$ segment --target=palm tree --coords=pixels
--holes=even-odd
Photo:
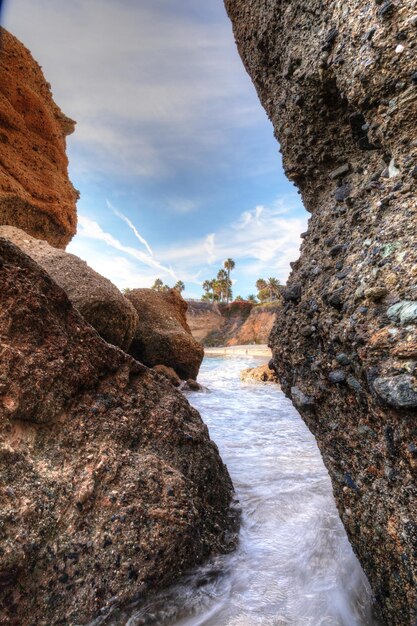
[[[270,277],[267,282],[267,287],[269,291],[270,302],[272,302],[274,298],[274,296],[277,296],[279,292],[280,281],[276,278]]]
[[[258,299],[262,302],[263,302],[268,299],[268,287],[267,283],[264,279],[260,278],[256,281],[256,287],[258,291]]]
[[[209,280],[205,280],[202,285],[203,290],[206,292],[203,297],[205,300],[211,299],[210,293],[209,293],[211,289],[211,283]]]
[[[227,271],[227,277],[226,296],[226,300],[227,304],[229,303],[230,289],[230,275],[231,271],[235,268],[235,263],[233,259],[229,258],[224,262],[224,267]]]
[[[152,289],[156,291],[160,292],[164,290],[164,284],[162,280],[158,278],[157,278],[151,288]]]
[[[256,296],[253,294],[251,294],[247,296],[247,301],[252,303],[256,303]]]
[[[225,295],[226,297],[227,295],[227,276],[228,278],[227,272],[223,269],[218,270],[217,279],[220,289],[220,300],[223,301]]]
[[[174,290],[175,289],[180,292],[181,294],[183,290],[184,292],[185,287],[185,283],[180,280],[178,280],[174,286]]]

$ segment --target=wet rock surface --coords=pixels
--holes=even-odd
[[[133,289],[126,296],[138,313],[139,321],[129,352],[136,359],[150,367],[157,365],[164,365],[173,369],[182,380],[196,379],[204,354],[203,347],[192,336],[186,318],[187,304],[178,291],[174,289],[162,293],[151,289]]]
[[[291,397],[315,436],[332,479],[337,506],[351,542],[370,581],[380,610],[388,625],[414,625],[416,618],[416,465],[414,449],[416,440],[417,340],[416,314],[417,300],[416,181],[417,144],[415,138],[417,103],[415,76],[417,2],[314,1],[285,3],[274,0],[226,0],[240,53],[273,125],[281,146],[286,174],[299,188],[311,216],[299,261],[295,264],[284,297],[286,303],[275,324],[270,340],[277,372],[284,392]]]
[[[66,136],[74,131],[75,122],[65,116],[53,100],[50,85],[46,81],[39,65],[19,40],[0,27],[1,48],[0,63],[0,224],[8,224],[22,229],[38,239],[44,239],[54,246],[64,249],[76,231],[76,201],[79,195],[68,179],[66,149]]]
[[[132,304],[126,299],[115,285],[88,266],[86,262],[74,255],[50,246],[47,242],[34,239],[21,230],[10,226],[0,226],[0,236],[13,242],[43,268],[67,294],[71,301],[87,322],[91,324],[106,341],[126,351],[130,345],[138,324],[138,316]]]
[[[33,261],[10,242],[0,238],[0,624],[42,626],[87,623],[92,617],[133,598],[137,601],[171,581],[212,553],[230,548],[235,522],[229,508],[232,492],[231,480],[199,415],[168,381],[101,339],[72,306],[64,291]]]
[[[274,370],[270,368],[268,364],[266,364],[254,368],[250,368],[243,370],[240,374],[240,378],[243,382],[272,383],[277,383],[278,379],[276,374]]]

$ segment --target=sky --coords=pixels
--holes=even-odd
[[[285,284],[289,271],[289,262],[299,257],[300,233],[306,230],[307,216],[295,188],[284,176],[278,147],[272,128],[239,57],[223,0],[24,0],[4,0],[2,23],[29,48],[52,86],[54,98],[65,114],[77,121],[75,133],[68,138],[69,175],[79,193],[77,234],[67,248],[121,288],[150,287],[158,277],[171,286],[178,280],[185,282],[185,298],[200,298],[203,280],[214,278],[227,257],[235,259],[236,267],[232,274],[234,296],[256,293],[255,283],[258,278],[278,277]]]

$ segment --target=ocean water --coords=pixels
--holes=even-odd
[[[188,393],[189,402],[199,410],[217,444],[232,477],[242,512],[242,523],[238,548],[234,553],[214,559],[144,606],[125,610],[114,623],[133,626],[375,626],[377,622],[372,616],[372,596],[368,582],[351,548],[334,503],[330,480],[313,437],[295,410],[276,385],[241,383],[238,373],[244,368],[258,365],[265,361],[249,357],[205,357],[199,379],[208,391]]]

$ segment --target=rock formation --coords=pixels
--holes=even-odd
[[[238,345],[237,336],[244,344],[257,343],[256,337],[264,335],[265,343],[267,342],[267,334],[262,333],[260,326],[256,329],[260,332],[255,335],[255,328],[251,323],[245,328],[246,323],[249,319],[251,313],[254,309],[254,304],[245,301],[241,302],[232,302],[228,304],[222,303],[192,302],[188,303],[187,320],[193,336],[205,346],[209,347]],[[272,313],[269,319],[271,326],[275,317]]]
[[[126,295],[139,314],[139,323],[132,342],[129,352],[133,357],[148,366],[163,365],[173,368],[181,379],[196,379],[204,354],[203,348],[192,336],[186,320],[187,304],[176,289],[172,289],[166,292],[160,292],[150,289],[133,289]]]
[[[138,324],[138,316],[132,304],[124,297],[116,286],[93,270],[83,261],[74,255],[50,246],[47,242],[34,239],[19,229],[9,226],[0,226],[0,236],[12,241],[42,267],[67,294],[73,304],[83,316],[107,342],[117,346],[126,351],[130,345]]]
[[[217,551],[229,547],[235,522],[229,508],[233,486],[200,416],[164,378],[103,341],[72,306],[64,291],[33,261],[9,241],[0,240],[0,624],[32,626],[87,623],[102,608],[101,615],[128,599],[139,598],[174,580],[188,568]]]
[[[243,324],[232,337],[227,340],[227,346],[251,344],[267,344],[269,336],[275,321],[276,315],[280,308],[280,304],[271,303],[267,305],[253,307],[248,317]]]
[[[249,368],[241,371],[240,375],[240,379],[244,382],[267,383],[277,383],[278,381],[277,376],[275,370],[270,368],[268,364],[266,364],[253,368]]]
[[[65,137],[73,132],[75,123],[64,115],[52,98],[50,86],[46,81],[40,68],[27,49],[12,35],[0,27],[1,48],[0,61],[0,223],[19,227],[37,238],[46,240],[53,246],[64,248],[76,232],[76,201],[78,194],[68,179]]]
[[[205,340],[208,335],[214,331],[218,331],[223,327],[224,319],[217,303],[192,301],[187,303],[188,305],[186,317],[187,323],[194,338],[204,345]]]
[[[274,360],[284,392],[289,395],[316,437],[331,477],[339,511],[351,542],[370,581],[383,616],[389,626],[416,624],[417,535],[416,490],[417,453],[416,440],[417,379],[416,200],[417,162],[416,122],[417,118],[416,3],[385,0],[366,1],[278,0],[226,0],[240,53],[280,141],[286,173],[300,189],[306,207],[312,214],[299,261],[295,263],[285,295],[286,304],[271,334]]]

